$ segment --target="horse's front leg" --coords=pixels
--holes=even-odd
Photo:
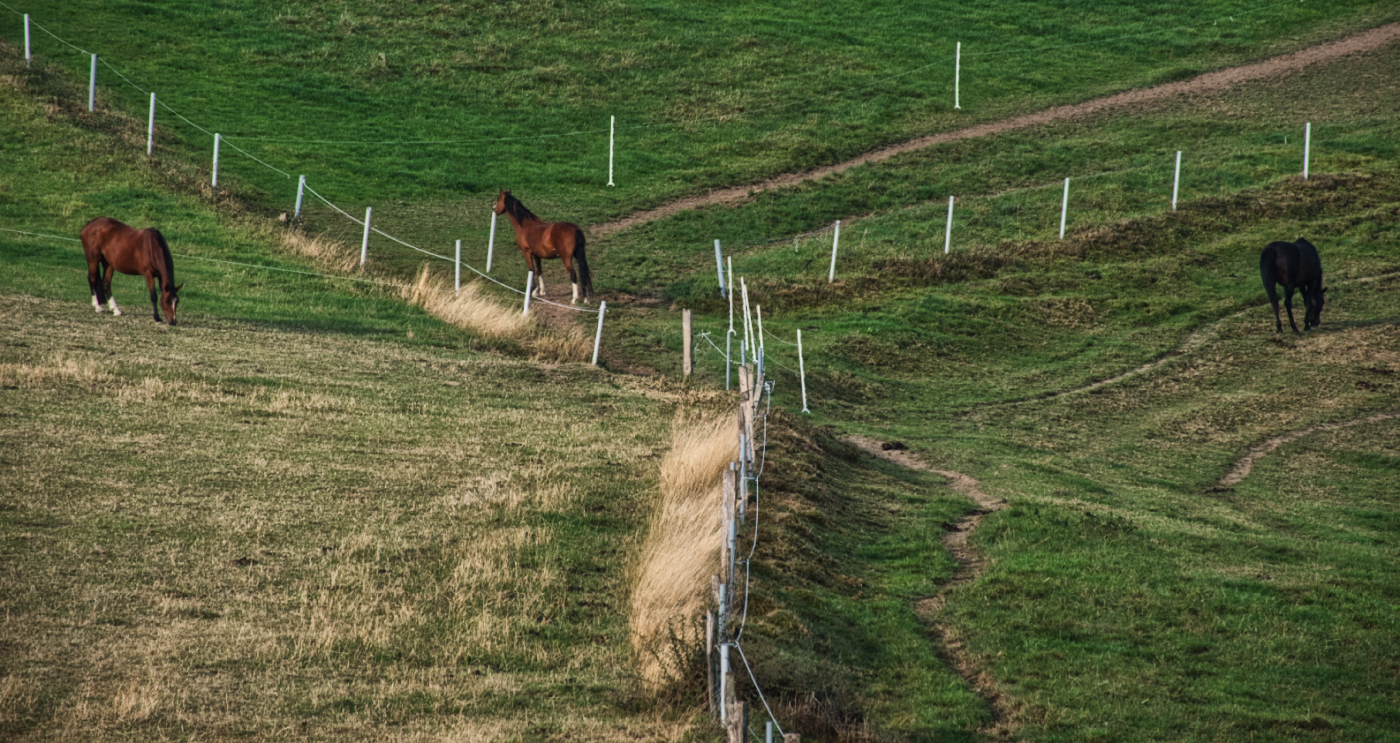
[[[1292,302],[1294,291],[1294,287],[1290,285],[1285,285],[1285,296],[1284,303],[1290,322],[1290,326],[1295,334],[1302,335],[1297,327],[1292,310]],[[1281,334],[1281,323],[1279,330]]]
[[[156,282],[153,279],[153,277],[148,275],[146,278],[150,300],[152,304],[154,321],[158,322],[162,321],[159,313],[158,294]]]
[[[111,284],[114,272],[114,267],[110,264],[106,264],[102,283],[110,309],[114,316],[120,316],[122,313],[116,304],[114,296],[111,290]]]

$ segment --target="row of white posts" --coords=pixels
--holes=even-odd
[[[1176,151],[1171,201],[1171,211],[1177,211],[1181,173],[1182,151]],[[1063,184],[1062,204],[1059,227],[1059,238],[1063,239],[1066,232],[1070,184],[1070,177],[1065,177]],[[839,242],[841,220],[836,220],[834,227],[831,260],[828,279],[829,283],[834,282]],[[945,229],[945,254],[950,253],[955,200],[955,196],[949,196],[947,218]],[[1305,138],[1303,164],[1303,176],[1305,180],[1309,178],[1310,144],[1311,122],[1305,124]],[[720,240],[715,240],[717,260]],[[724,295],[721,270],[721,296]]]
[[[739,603],[738,528],[746,521],[750,481],[755,478],[755,420],[765,389],[762,363],[739,366],[740,399],[737,414],[739,457],[723,474],[722,480],[719,572],[711,578],[716,609],[706,613],[706,684],[709,711],[725,732],[728,743],[746,743],[749,739],[749,703],[738,698],[736,670],[730,653],[736,648],[733,618]],[[774,743],[775,722],[770,719],[765,727],[765,742]],[[798,733],[783,733],[782,743],[801,743]]]
[[[740,278],[740,292],[742,296],[743,330],[740,345],[741,365],[747,362],[747,355],[752,352],[762,370],[765,348],[762,326],[761,305],[755,305],[756,315],[750,315],[746,282]],[[721,297],[729,300],[729,328],[726,334],[725,363],[726,370],[725,385],[726,391],[731,388],[732,340],[736,332],[734,327],[735,297],[733,282],[732,257],[728,258],[728,286],[726,287],[725,263],[722,259],[721,241],[716,239],[714,245]],[[682,312],[682,341],[683,345],[682,368],[684,376],[690,376],[693,372],[693,327],[691,310],[685,308]],[[803,353],[801,330],[797,329],[797,342],[802,402],[802,412],[809,413],[805,383],[805,364]]]

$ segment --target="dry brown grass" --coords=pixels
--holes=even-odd
[[[310,236],[298,229],[279,231],[282,243],[291,252],[309,259],[322,268],[342,273],[354,272],[358,266],[358,257],[354,250],[345,244],[322,235]]]
[[[564,361],[585,361],[591,352],[591,340],[583,329],[574,324],[544,326],[514,307],[503,305],[487,296],[479,282],[471,282],[462,286],[460,292],[454,291],[447,277],[436,275],[425,264],[412,284],[401,293],[407,301],[420,306],[439,319],[487,338],[514,341],[530,351],[537,360]]]
[[[680,678],[687,645],[696,641],[691,628],[707,604],[710,579],[718,564],[721,534],[722,473],[737,456],[737,438],[732,417],[725,416],[676,424],[672,445],[661,466],[661,497],[653,513],[637,567],[631,604],[630,639],[639,676],[655,691]]]

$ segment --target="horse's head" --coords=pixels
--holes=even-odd
[[[1305,330],[1320,327],[1320,318],[1325,302],[1326,287],[1323,287],[1305,296],[1306,313],[1305,314]]]
[[[507,209],[507,204],[509,199],[513,198],[510,191],[505,189],[501,189],[498,194],[498,198],[494,207],[494,213],[499,215],[505,213]]]
[[[168,285],[163,288],[161,296],[161,306],[167,321],[170,326],[176,326],[176,312],[179,300],[178,295],[179,290],[183,287],[183,283],[172,287]]]

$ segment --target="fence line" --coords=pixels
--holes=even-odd
[[[1030,46],[1014,49],[964,53],[959,49],[952,55],[938,58],[919,66],[857,85],[835,90],[815,91],[807,97],[789,103],[747,107],[742,111],[678,121],[626,126],[623,131],[660,130],[705,123],[720,122],[783,110],[819,101],[841,97],[953,62],[957,64],[961,57],[983,57],[1037,54],[1074,48],[1102,45],[1201,28],[1219,26],[1221,20],[1262,15],[1280,8],[1300,5],[1304,0],[1285,0],[1271,5],[1234,11],[1217,16],[1211,21],[1203,20],[1183,25],[1108,38],[1048,46]],[[425,140],[323,140],[233,135],[238,139],[251,142],[340,145],[437,145],[500,142],[596,135],[611,130],[599,128],[545,134],[510,137],[429,139]],[[31,24],[61,43],[84,54],[92,53],[62,38],[31,20]],[[108,63],[103,59],[103,64],[132,86],[147,93]],[[830,75],[830,69],[809,73],[804,77],[815,78]],[[1,0],[0,6],[18,16],[25,15]],[[179,117],[207,134],[211,132],[176,113]]]

